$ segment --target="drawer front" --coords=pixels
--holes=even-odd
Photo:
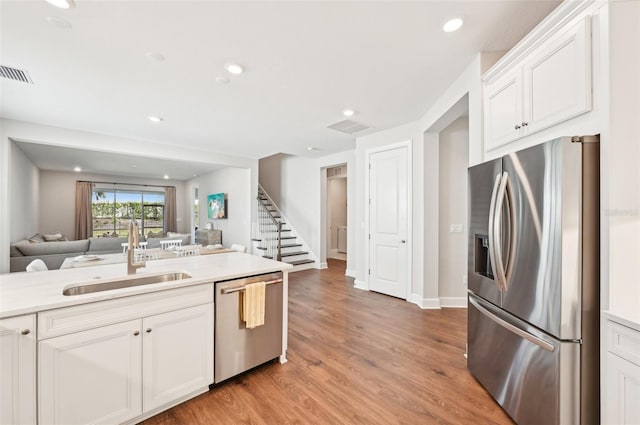
[[[44,339],[135,319],[179,309],[213,302],[214,296],[213,283],[132,296],[63,308],[38,313],[38,340]]]
[[[640,332],[634,330],[625,326],[609,321],[608,324],[608,351],[617,355],[639,366],[640,366]]]

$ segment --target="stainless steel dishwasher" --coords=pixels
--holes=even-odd
[[[282,354],[283,298],[283,272],[278,272],[219,282],[215,283],[215,349],[214,382],[218,383],[261,364],[278,357]],[[246,284],[265,281],[265,317],[264,324],[253,329],[247,329],[240,313],[242,308],[240,295]]]

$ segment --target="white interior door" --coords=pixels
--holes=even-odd
[[[409,159],[407,146],[402,146],[397,148],[374,153],[369,156],[370,171],[369,182],[369,289],[375,291],[401,298],[407,298],[407,241],[409,209],[408,186],[408,179]]]

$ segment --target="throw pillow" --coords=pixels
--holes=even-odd
[[[44,236],[41,234],[38,233],[28,239],[29,242],[34,243],[40,243],[45,241]]]
[[[67,240],[65,236],[64,236],[59,232],[56,233],[48,235],[47,234],[43,235],[45,242],[61,241],[65,241]]]

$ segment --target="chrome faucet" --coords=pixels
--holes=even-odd
[[[146,266],[146,262],[144,261],[138,263],[134,263],[135,252],[135,248],[139,246],[139,234],[138,225],[135,220],[131,220],[129,227],[128,241],[127,264],[127,274],[129,275],[136,274],[137,268],[143,268]]]

